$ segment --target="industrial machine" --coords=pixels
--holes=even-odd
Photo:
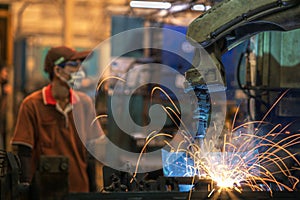
[[[228,71],[233,67],[237,83],[234,87],[243,92],[247,99],[247,111],[250,122],[258,121],[258,125],[254,123],[250,133],[261,139],[255,145],[266,142],[265,138],[274,143],[281,145],[296,156],[295,160],[286,162],[287,168],[293,169],[292,176],[299,177],[298,164],[299,156],[296,155],[299,150],[298,142],[291,146],[287,145],[292,143],[288,134],[293,134],[294,141],[299,140],[299,114],[296,110],[299,105],[299,82],[295,77],[299,77],[299,60],[297,54],[299,35],[300,5],[298,1],[250,1],[235,0],[230,1],[223,1],[211,10],[194,20],[189,26],[187,37],[193,44],[200,44],[209,54],[225,80],[229,77]],[[197,115],[199,122],[198,130],[196,137],[200,139],[200,145],[207,135],[211,114],[210,105],[214,102],[210,99],[211,93],[206,86],[219,81],[215,79],[210,81],[207,77],[207,66],[203,66],[202,57],[194,57],[194,67],[186,72],[186,78],[197,95],[200,111]],[[238,47],[239,53],[235,52],[237,63],[231,62],[231,66],[226,66],[226,61],[222,56]],[[259,165],[264,165],[264,159],[268,156],[263,153],[271,149],[265,148],[257,148],[259,154],[264,155],[259,158]],[[277,170],[276,163],[268,163],[266,168],[273,172]],[[237,137],[245,136],[242,129],[238,131]],[[235,123],[242,124],[233,120],[230,129],[234,130]],[[279,176],[281,181],[288,184],[289,180]],[[236,113],[228,118],[236,118],[240,113]],[[222,149],[223,153],[228,153],[233,150]],[[278,188],[270,185],[270,190]],[[229,131],[228,137],[235,134]],[[273,125],[261,125],[266,122]],[[243,122],[248,120],[246,115]],[[279,158],[283,155],[275,154]],[[257,173],[264,173],[264,169]],[[299,186],[293,188],[298,191]],[[282,125],[284,129],[277,128]],[[270,133],[276,134],[274,138]],[[233,93],[234,97],[238,93]],[[228,142],[225,138],[224,143]]]
[[[189,26],[187,34],[187,38],[193,43],[199,44],[210,54],[216,65],[222,74],[225,82],[226,76],[224,66],[222,62],[222,55],[244,41],[249,40],[251,36],[262,32],[273,31],[289,31],[299,28],[299,1],[278,1],[274,0],[266,1],[253,1],[231,0],[229,1],[223,1],[210,10],[193,21]],[[186,72],[186,78],[190,81],[193,88],[199,92],[199,107],[202,107],[202,113],[199,117],[199,127],[197,137],[201,138],[205,137],[207,125],[208,125],[209,101],[208,93],[204,81],[206,75],[204,71],[202,75],[202,83],[199,74],[193,72],[201,70],[201,58],[195,56],[194,61],[194,67]],[[265,58],[259,58],[255,67],[258,72],[255,75],[255,82],[250,83],[249,81],[240,89],[249,91],[253,88],[257,94],[258,90],[272,90],[276,89],[263,79],[267,76],[274,76],[279,79],[278,74],[277,76],[273,65],[273,70],[262,72],[264,67],[272,68],[272,63],[263,63],[267,59],[265,54]],[[260,45],[271,45],[266,43],[268,41],[261,41]],[[276,86],[277,90],[288,88]],[[256,112],[260,113],[261,109],[256,109]],[[268,48],[278,48],[274,45]],[[290,58],[297,60],[295,56]],[[288,46],[277,46],[283,48]],[[277,41],[281,43],[286,41]],[[236,60],[240,60],[239,56]],[[240,74],[236,76],[239,78]],[[232,68],[233,66],[227,66]],[[212,84],[208,82],[207,84]]]

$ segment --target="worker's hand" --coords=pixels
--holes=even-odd
[[[30,184],[29,182],[21,182],[21,184],[20,182],[18,186],[19,190],[17,191],[20,191],[22,193],[28,193],[29,192]]]
[[[19,184],[24,186],[26,187],[31,185],[30,184],[29,182],[28,182],[23,182]]]

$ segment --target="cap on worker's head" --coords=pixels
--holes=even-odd
[[[52,47],[48,52],[46,56],[45,61],[44,68],[45,72],[49,73],[50,77],[50,79],[52,79],[53,73],[53,67],[57,65],[67,61],[79,60],[83,60],[92,52],[88,51],[83,51],[79,52],[71,48],[64,46],[59,46],[57,47]]]

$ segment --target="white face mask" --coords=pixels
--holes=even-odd
[[[84,77],[85,79],[85,74],[83,70],[78,70],[80,71],[74,72],[69,74],[70,78],[68,81],[66,78],[65,78],[59,75],[58,76],[59,78],[69,86],[69,88],[73,88],[77,89],[81,87],[81,82]]]

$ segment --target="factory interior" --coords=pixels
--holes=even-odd
[[[0,0],[0,176],[0,200],[38,199],[49,200],[66,199],[70,200],[101,199],[143,200],[156,199],[160,200],[191,199],[231,200],[299,199],[300,189],[300,0],[113,0]],[[60,128],[60,123],[35,119],[52,113],[23,114],[23,102],[32,94],[45,89],[60,78],[57,71],[69,69],[68,62],[60,69],[60,63],[54,62],[55,78],[50,80],[44,67],[52,48],[66,46],[77,52],[90,52],[81,60],[79,72],[75,72],[74,84],[69,88],[70,94],[71,117],[65,113],[66,127]],[[66,155],[56,150],[70,143],[59,143],[58,134],[64,134],[69,119],[74,120],[74,136],[65,139],[80,138],[89,163],[85,165],[89,180],[88,185],[81,184],[90,190],[73,190],[72,177],[86,177],[72,172],[73,159],[69,155],[85,154],[79,149]],[[53,143],[47,147],[49,153],[35,153],[39,148],[40,131],[33,130],[34,144],[21,142],[15,147],[16,134],[32,130],[20,130],[19,124],[21,120],[43,126],[46,133],[51,125],[58,131],[50,136]],[[92,110],[86,110],[84,120],[74,102],[73,94],[83,94],[92,104]],[[34,170],[30,179],[24,182],[22,178],[26,171],[21,156],[27,156],[27,148],[31,155],[40,155],[30,160],[39,164],[28,166]],[[86,120],[90,127],[98,125],[102,131],[99,137],[89,140],[89,133],[82,131],[81,123]],[[22,152],[21,146],[26,146],[26,151]],[[73,71],[69,76],[73,79]]]

